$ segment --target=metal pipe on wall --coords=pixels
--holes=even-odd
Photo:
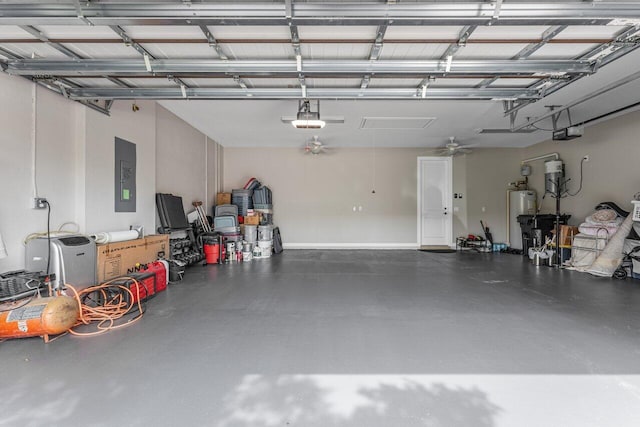
[[[521,163],[523,165],[527,163],[539,160],[545,159],[551,157],[555,157],[555,160],[559,160],[559,153],[555,152],[535,157],[522,160]]]

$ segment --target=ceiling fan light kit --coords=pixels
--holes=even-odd
[[[326,153],[328,147],[321,142],[317,136],[313,136],[313,139],[307,142],[304,148],[305,154],[317,155],[322,153]]]
[[[454,137],[449,137],[449,141],[444,147],[437,150],[436,154],[440,156],[455,156],[461,154],[465,154],[470,153],[473,151],[468,148],[473,145],[462,145],[456,142]]]

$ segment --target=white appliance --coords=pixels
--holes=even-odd
[[[536,213],[537,203],[537,196],[535,191],[527,190],[511,191],[511,190],[507,192],[507,205],[508,233],[507,237],[510,248],[522,250],[523,248],[521,228],[517,218],[520,215],[533,215]]]

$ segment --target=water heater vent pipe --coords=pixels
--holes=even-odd
[[[556,153],[552,153],[535,157],[522,160],[520,164],[525,164],[531,162],[544,159],[551,157],[555,157],[555,160],[560,160],[559,155],[556,151]]]

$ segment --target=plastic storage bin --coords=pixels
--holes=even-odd
[[[232,192],[232,204],[238,207],[238,215],[245,216],[247,215],[247,209],[253,209],[253,201],[252,197],[253,193],[253,190],[238,189],[234,189]]]

